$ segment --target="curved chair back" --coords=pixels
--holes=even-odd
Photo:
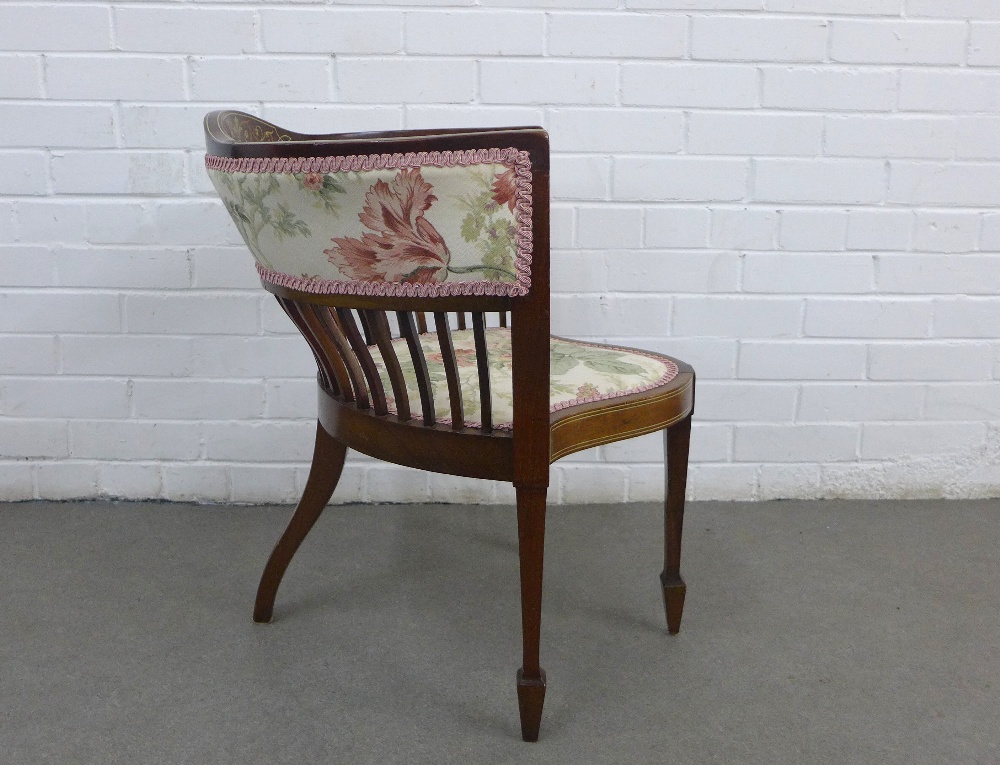
[[[255,260],[264,287],[273,293],[308,342],[317,360],[321,388],[341,406],[387,421],[470,435],[510,437],[515,441],[505,469],[488,476],[513,480],[511,460],[529,464],[537,457],[547,484],[549,343],[548,234],[548,140],[542,128],[390,132],[312,136],[295,133],[238,111],[211,112],[205,119],[207,172]],[[487,326],[510,327],[509,352],[490,359]],[[512,364],[513,391],[491,389],[490,364]],[[462,371],[475,364],[478,400],[469,401],[462,388]],[[494,412],[497,396],[512,400],[513,415],[498,422]],[[441,362],[443,381],[428,372],[428,352]]]

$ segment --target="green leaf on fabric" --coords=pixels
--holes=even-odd
[[[466,242],[472,242],[476,240],[482,230],[484,223],[484,216],[473,212],[466,215],[462,222],[461,235]]]
[[[607,374],[628,375],[635,375],[640,376],[646,373],[642,366],[619,360],[605,359],[589,359],[582,362],[585,366],[595,371]]]
[[[553,348],[550,353],[550,374],[554,376],[560,376],[566,374],[580,363],[579,359],[569,354],[559,352]]]

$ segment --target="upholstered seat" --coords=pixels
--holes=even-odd
[[[550,377],[549,392],[550,410],[554,412],[597,401],[605,401],[667,385],[677,377],[679,369],[671,358],[631,349],[600,345],[553,337],[550,342]],[[510,429],[513,425],[512,355],[510,329],[498,327],[486,329],[485,336],[488,350],[493,428]],[[481,426],[481,400],[473,330],[458,330],[451,332],[462,394],[466,426]],[[431,384],[437,421],[450,424],[448,384],[443,358],[434,336],[426,332],[419,336]],[[400,338],[393,341],[410,396],[410,410],[419,411],[421,405],[414,367],[406,353],[406,341]],[[371,351],[386,390],[390,390],[390,381],[378,347],[372,346]],[[396,413],[395,402],[389,397],[389,411]]]
[[[547,684],[539,655],[545,516],[550,463],[572,452],[662,430],[665,448],[664,565],[659,580],[669,633],[679,631],[687,587],[680,575],[680,552],[695,372],[682,361],[643,351],[550,337],[548,137],[540,127],[315,135],[297,134],[240,112],[225,111],[206,116],[206,170],[254,258],[264,287],[273,294],[312,350],[317,363],[318,415],[313,461],[302,498],[267,563],[258,588],[253,619],[269,622],[278,588],[292,557],[336,489],[348,448],[398,464],[455,475],[512,482],[516,490],[523,660],[516,681],[523,739],[537,740]]]

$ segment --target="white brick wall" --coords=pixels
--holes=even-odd
[[[454,0],[191,0],[182,4],[116,0],[7,0],[0,10],[0,499],[111,497],[290,503],[304,487],[315,413],[314,366],[309,350],[266,294],[202,169],[201,116],[222,105],[248,110],[305,132],[541,123],[552,135],[553,327],[557,332],[670,352],[696,366],[701,386],[692,444],[691,495],[698,498],[1000,496],[1000,212],[1000,5],[994,0]],[[578,454],[553,468],[552,502],[650,500],[662,495],[661,441],[655,435]],[[506,485],[421,474],[353,455],[336,500],[511,502]]]

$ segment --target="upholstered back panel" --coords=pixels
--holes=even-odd
[[[262,279],[274,284],[312,293],[427,297],[449,295],[525,295],[531,285],[532,221],[531,167],[528,152],[510,148],[319,157],[243,158],[206,157],[207,172],[255,259]]]

